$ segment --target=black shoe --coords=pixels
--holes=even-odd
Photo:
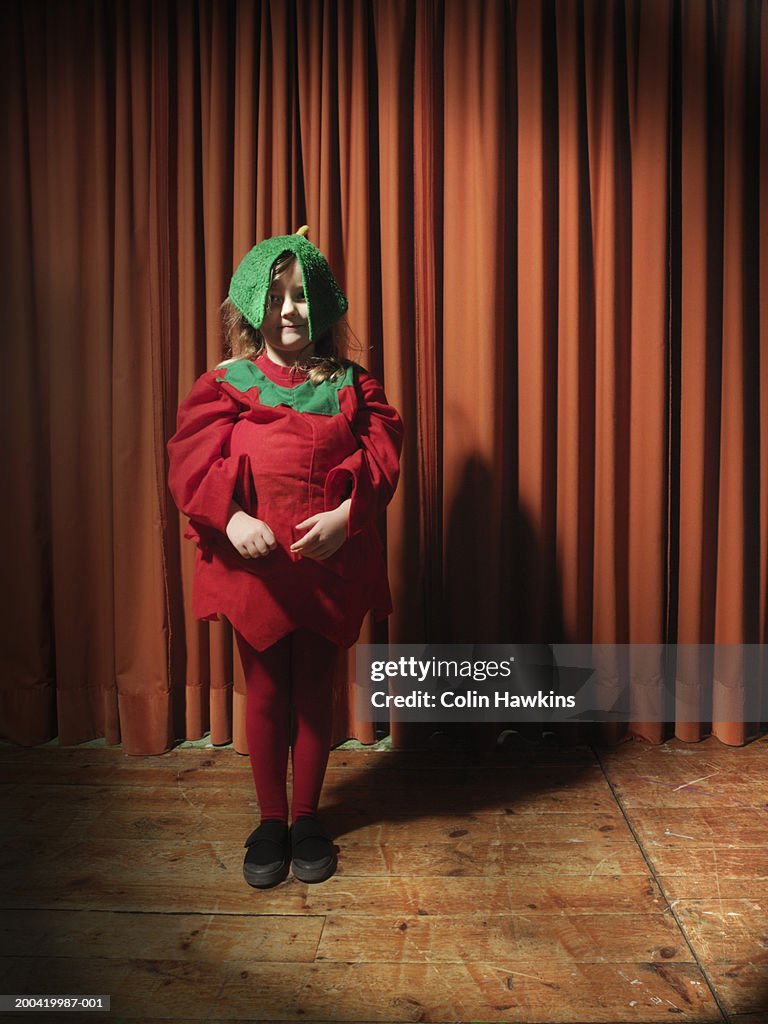
[[[309,816],[300,816],[292,823],[290,831],[291,843],[292,870],[295,877],[301,881],[309,883],[322,882],[335,873],[337,861],[335,849],[328,833],[316,818]]]
[[[277,819],[266,819],[254,830],[243,845],[248,848],[243,865],[244,878],[252,887],[267,888],[276,885],[287,877],[290,864],[290,835],[287,823]]]

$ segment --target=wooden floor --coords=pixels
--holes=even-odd
[[[483,762],[445,753],[337,750],[331,754],[320,811],[339,848],[339,871],[324,884],[308,885],[291,878],[270,891],[253,890],[242,880],[243,840],[259,821],[249,762],[231,749],[178,749],[164,756],[139,758],[108,748],[0,747],[2,809],[1,992],[111,994],[110,1014],[1,1016],[0,1020],[168,1021],[541,1022],[768,1022],[768,737],[743,748],[729,748],[712,739],[692,746],[675,741],[656,747],[632,741],[612,750],[513,748]]]

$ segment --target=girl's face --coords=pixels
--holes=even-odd
[[[282,365],[290,365],[301,356],[312,355],[314,345],[309,336],[308,309],[299,262],[295,258],[279,277],[275,278],[267,292],[265,314],[260,329],[269,356]]]

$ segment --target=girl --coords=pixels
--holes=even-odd
[[[284,880],[290,867],[302,882],[321,882],[335,873],[336,855],[330,836],[316,815],[328,758],[332,728],[332,686],[338,651],[354,644],[369,608],[379,620],[393,610],[385,565],[375,522],[397,488],[403,424],[376,379],[359,365],[342,357],[339,321],[349,306],[322,253],[305,238],[306,226],[295,235],[271,237],[256,245],[236,268],[222,311],[232,357],[200,376],[178,410],[177,431],[168,443],[170,490],[178,507],[191,521],[184,536],[197,541],[192,609],[197,619],[216,619],[221,612],[234,628],[246,680],[246,735],[262,821],[245,842],[244,877],[253,887],[266,888]],[[286,784],[289,745],[293,772],[290,830]]]

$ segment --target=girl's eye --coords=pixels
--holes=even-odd
[[[283,297],[275,293],[273,293],[268,295],[267,301],[269,306],[282,305]],[[300,292],[294,299],[295,302],[306,302],[306,298],[304,292]]]

